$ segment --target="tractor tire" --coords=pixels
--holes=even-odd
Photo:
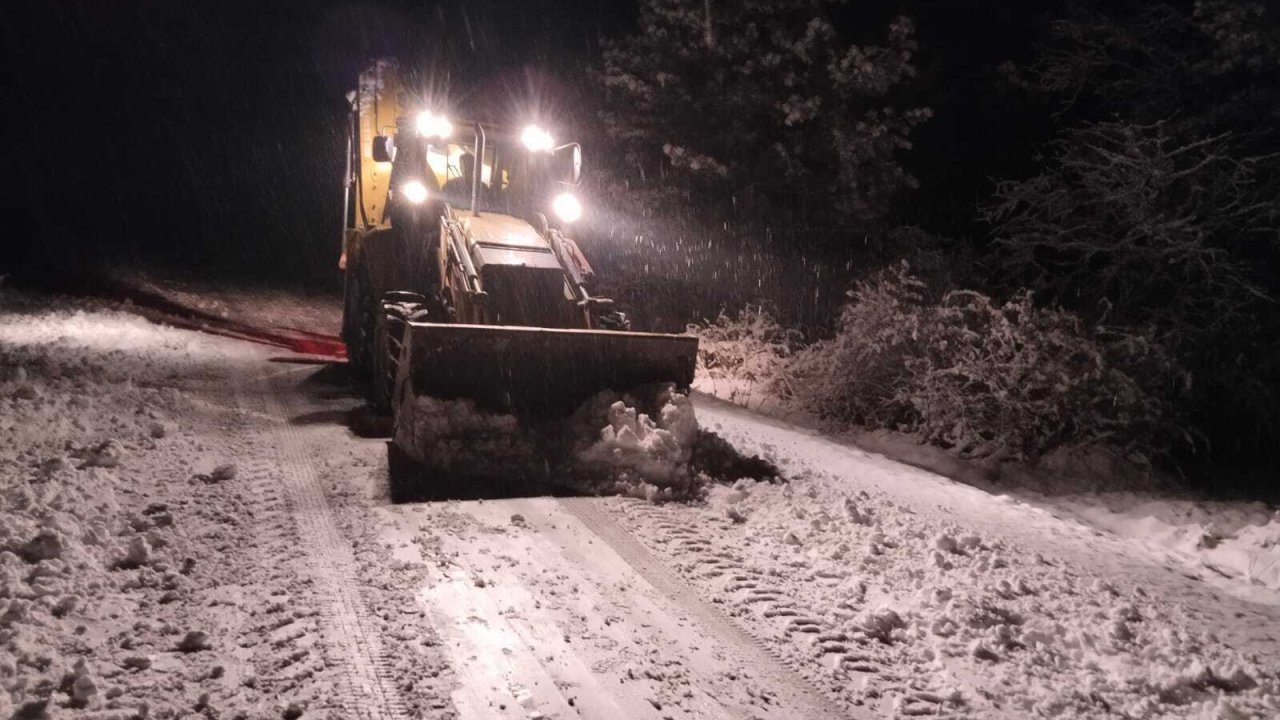
[[[371,380],[367,395],[370,406],[380,414],[390,414],[392,407],[391,399],[394,392],[403,340],[409,319],[418,314],[427,307],[427,299],[421,295],[405,292],[389,292],[383,298],[374,336]]]
[[[378,298],[374,296],[374,291],[366,268],[359,265],[351,275],[351,308],[353,315],[346,340],[348,353],[348,363],[353,384],[363,391],[369,383],[373,360],[374,338],[378,316],[380,311]]]

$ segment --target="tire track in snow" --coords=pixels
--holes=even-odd
[[[812,686],[767,645],[749,633],[714,606],[703,600],[677,575],[667,568],[600,506],[599,498],[559,498],[561,505],[596,535],[603,540],[643,578],[682,607],[705,628],[740,653],[741,657],[750,659],[752,668],[768,678],[774,685],[790,691],[792,705],[805,709],[804,718],[832,718],[849,717],[834,700]]]
[[[275,442],[278,475],[302,545],[307,552],[322,599],[324,649],[328,665],[339,669],[343,680],[336,693],[343,710],[360,720],[406,720],[413,717],[395,684],[395,670],[389,653],[385,651],[374,618],[362,597],[356,578],[357,563],[349,543],[343,537],[296,428],[290,424],[286,395],[290,388],[283,387],[280,372],[259,376],[236,387],[237,405],[260,414],[266,420]]]
[[[737,551],[717,540],[717,522],[730,522],[699,517],[691,524],[687,509],[675,504],[654,504],[632,499],[619,499],[600,509],[633,537],[645,537],[643,544],[662,563],[669,563],[678,582],[687,576],[695,594],[716,598],[716,610],[798,678],[826,691],[824,695],[855,716],[873,717],[926,715],[931,717],[952,718],[966,716],[963,708],[944,707],[945,689],[933,686],[935,675],[902,673],[903,664],[885,644],[854,637],[822,611],[818,613],[810,600],[796,594],[796,587],[753,563]],[[834,604],[834,614],[852,617],[858,607],[865,605],[864,592],[851,591],[847,598]],[[808,581],[813,584],[835,583],[835,577],[818,575]],[[897,703],[885,698],[890,691],[897,694]],[[856,697],[870,688],[870,694]]]

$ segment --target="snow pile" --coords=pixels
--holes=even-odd
[[[1173,559],[1193,570],[1209,569],[1211,582],[1236,596],[1253,601],[1273,604],[1280,587],[1280,509],[1257,502],[1199,500],[1152,475],[1149,469],[1102,447],[1053,451],[1037,465],[966,461],[941,448],[922,444],[907,434],[881,430],[855,431],[842,435],[863,449],[985,489],[1005,492],[1057,515],[1071,515],[1089,526],[1139,543],[1163,558]],[[740,387],[714,372],[700,373],[694,389],[779,419],[821,428],[820,420],[774,398],[775,402],[740,394]]]
[[[133,648],[150,642],[152,634],[136,625],[134,595],[180,593],[189,581],[182,573],[173,516],[163,504],[148,504],[154,480],[136,472],[163,443],[155,427],[173,428],[172,419],[190,410],[177,392],[139,384],[159,377],[163,353],[207,350],[202,341],[157,328],[129,315],[99,310],[23,313],[31,308],[6,297],[9,312],[0,316],[0,518],[0,670],[0,717],[80,717],[91,711],[117,710],[120,717],[145,714],[155,701],[132,693],[131,669],[151,664]]]
[[[587,419],[600,417],[600,405],[609,402],[605,414],[608,423],[600,430],[596,441],[576,452],[578,475],[593,478],[597,489],[613,486],[614,492],[655,501],[692,497],[700,491],[705,479],[691,473],[689,463],[699,435],[697,422],[693,407],[687,396],[665,388],[658,396],[655,406],[659,408],[655,418],[637,409],[632,398],[609,401],[609,394],[601,394],[584,408]]]
[[[104,302],[78,301],[53,307],[22,296],[5,295],[0,297],[5,312],[0,315],[0,343],[14,349],[25,349],[27,361],[37,366],[59,366],[58,372],[78,376],[82,369],[91,369],[94,375],[104,379],[123,380],[128,372],[149,372],[179,356],[193,364],[214,359],[220,352],[215,344],[200,335],[161,328],[142,318],[113,308]],[[22,368],[9,370],[16,376]],[[31,354],[38,347],[42,352]]]

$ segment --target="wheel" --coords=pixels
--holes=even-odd
[[[394,392],[403,340],[409,319],[422,313],[426,306],[426,298],[417,294],[405,292],[391,292],[384,295],[375,327],[373,347],[375,351],[372,360],[373,364],[367,397],[371,406],[380,414],[390,414],[392,407],[391,399]]]
[[[368,271],[361,265],[352,272],[349,289],[350,297],[348,306],[351,318],[346,328],[344,340],[347,345],[349,366],[353,383],[362,389],[368,384],[372,361],[373,338],[379,312],[378,299],[374,297],[373,289],[368,276]]]

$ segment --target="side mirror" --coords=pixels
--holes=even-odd
[[[382,162],[387,163],[392,162],[392,147],[388,137],[380,135],[373,138],[372,145],[372,155],[375,162]]]

